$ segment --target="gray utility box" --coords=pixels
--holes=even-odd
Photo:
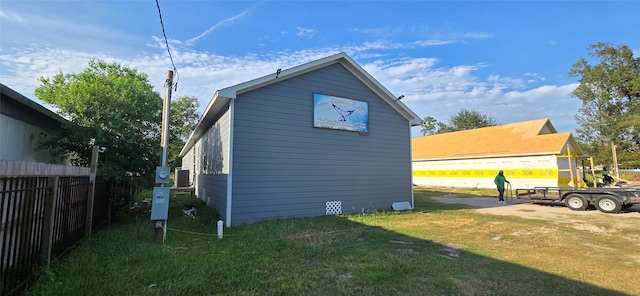
[[[188,187],[190,186],[189,181],[189,170],[184,170],[177,168],[175,171],[175,186],[178,187]]]

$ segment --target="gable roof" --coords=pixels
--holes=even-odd
[[[411,126],[416,126],[422,124],[422,119],[411,110],[395,96],[369,74],[359,65],[345,53],[341,52],[321,59],[286,69],[252,80],[232,86],[218,90],[214,94],[201,117],[199,122],[187,141],[180,154],[181,157],[189,150],[202,135],[215,121],[216,117],[231,100],[236,98],[240,94],[319,69],[334,64],[339,63],[392,107],[396,111],[409,121]]]
[[[493,157],[562,154],[568,143],[573,154],[582,155],[582,151],[570,132],[558,133],[547,118],[529,121],[455,132],[412,138],[412,160],[434,160]]]
[[[41,115],[62,123],[68,122],[66,119],[57,114],[50,110],[35,102],[23,95],[17,92],[11,88],[1,83],[0,84],[0,92],[1,96],[0,100],[11,100],[24,107],[33,110]],[[3,109],[2,112],[7,111]]]

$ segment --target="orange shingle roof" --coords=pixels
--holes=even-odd
[[[561,154],[568,143],[573,154],[581,155],[582,152],[570,132],[558,133],[547,118],[535,120],[455,132],[412,138],[412,160],[450,159],[488,157]]]

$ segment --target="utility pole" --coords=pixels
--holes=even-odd
[[[88,190],[87,211],[86,220],[85,235],[90,236],[92,232],[93,212],[94,203],[95,197],[95,186],[97,174],[97,166],[99,151],[99,146],[95,145],[92,148],[92,154],[90,168],[90,173],[89,180],[90,182]]]
[[[611,141],[611,143],[612,153],[614,166],[613,167],[616,173],[616,178],[615,182],[618,182],[619,178],[619,173],[617,160],[617,156],[616,149],[617,147],[613,141]]]
[[[155,220],[154,239],[157,242],[164,242],[166,235],[166,229],[168,212],[170,189],[164,185],[169,182],[170,176],[170,169],[167,165],[167,156],[169,133],[170,111],[170,107],[173,82],[173,71],[169,70],[166,75],[165,86],[164,84],[165,92],[163,103],[162,121],[161,142],[162,153],[160,166],[156,167],[156,178],[155,183],[160,185],[154,188],[152,204],[151,220]]]
[[[576,183],[578,182],[574,182],[574,173],[572,163],[572,157],[571,153],[570,146],[568,143],[566,146],[567,151],[568,163],[568,164],[570,176],[570,180],[569,185],[570,186],[573,188],[575,188],[577,184]]]
[[[171,99],[173,83],[173,71],[169,70],[166,75],[165,88],[165,94],[163,102],[162,128],[161,141],[162,153],[161,166],[167,166],[167,154],[169,134],[170,108]]]

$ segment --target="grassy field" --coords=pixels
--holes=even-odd
[[[481,214],[457,205],[445,205],[431,201],[430,197],[454,194],[461,196],[495,195],[493,190],[416,190],[416,210],[403,213],[385,212],[271,221],[226,229],[224,239],[215,236],[217,216],[200,201],[187,196],[172,198],[166,243],[153,243],[153,224],[149,219],[148,208],[141,207],[122,217],[109,228],[95,234],[62,260],[55,262],[42,273],[42,278],[24,295],[640,295],[640,257],[637,250],[640,243],[640,228],[597,233],[543,220]],[[179,211],[186,205],[194,205],[198,210],[198,219],[187,218]],[[599,220],[602,228],[613,227]]]

